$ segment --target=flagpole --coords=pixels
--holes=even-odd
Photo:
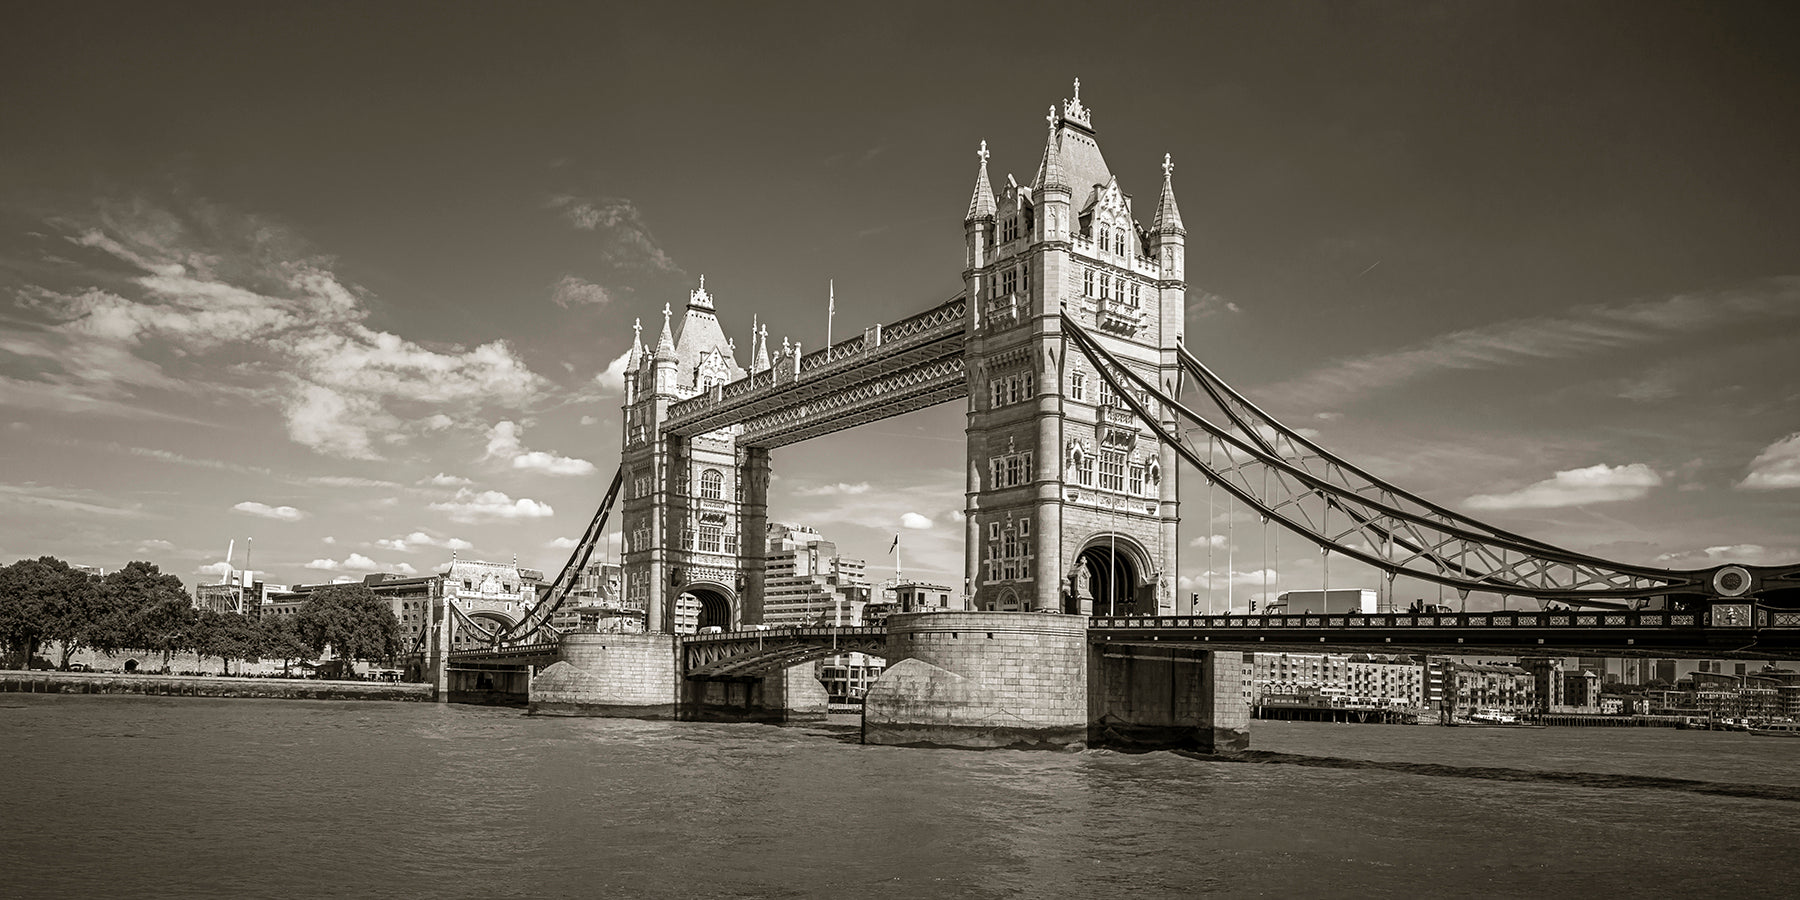
[[[828,280],[828,291],[829,295],[828,304],[828,313],[827,336],[826,346],[828,350],[832,345],[832,323],[835,313],[835,290],[834,279]]]

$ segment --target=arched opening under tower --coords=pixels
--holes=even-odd
[[[1138,572],[1139,567],[1130,549],[1126,545],[1101,543],[1082,550],[1077,559],[1077,566],[1081,568],[1077,578],[1078,590],[1083,573],[1086,577],[1087,596],[1092,597],[1091,614],[1099,616],[1123,616],[1139,614],[1137,598]],[[1078,594],[1075,601],[1080,602],[1084,599]]]
[[[723,591],[712,587],[696,585],[687,588],[682,592],[693,597],[698,604],[696,627],[700,629],[715,627],[727,630],[732,629],[731,604],[730,600]]]

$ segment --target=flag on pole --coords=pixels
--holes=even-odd
[[[891,554],[894,553],[897,548],[900,535],[897,532],[888,552]]]

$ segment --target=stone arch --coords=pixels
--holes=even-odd
[[[1085,586],[1087,592],[1073,591],[1065,610],[1103,616],[1149,614],[1157,611],[1156,579],[1160,573],[1147,549],[1136,538],[1124,533],[1108,531],[1091,535],[1080,546],[1070,564],[1071,581],[1073,586]]]
[[[731,588],[717,581],[704,580],[691,582],[682,588],[680,593],[693,596],[699,603],[699,610],[696,628],[718,627],[727,630],[734,629],[736,592]]]

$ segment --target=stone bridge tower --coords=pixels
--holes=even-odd
[[[767,452],[737,446],[737,425],[689,438],[666,433],[663,428],[671,405],[747,375],[736,361],[734,343],[724,336],[703,276],[677,321],[666,305],[660,336],[653,347],[644,346],[639,326],[626,362],[621,466],[624,470],[622,513],[624,599],[628,606],[644,611],[646,631],[659,634],[690,633],[707,626],[729,627],[760,620],[760,610],[745,610],[746,583],[752,571],[760,579]],[[766,346],[752,348],[752,367],[769,368]]]
[[[1126,364],[1173,395],[1178,368],[1175,349],[1185,314],[1184,231],[1174,198],[1171,166],[1165,156],[1160,194],[1149,228],[1136,221],[1133,199],[1109,170],[1076,80],[1074,98],[1050,109],[1048,137],[1036,174],[1027,186],[1008,177],[997,193],[988,178],[986,142],[966,218],[967,366],[970,382],[967,433],[966,569],[972,606],[977,610],[1063,612],[1089,614],[1174,612],[1178,506],[1176,461],[1063,336],[1059,315],[1067,313],[1097,335]],[[1172,416],[1151,406],[1172,427]]]

